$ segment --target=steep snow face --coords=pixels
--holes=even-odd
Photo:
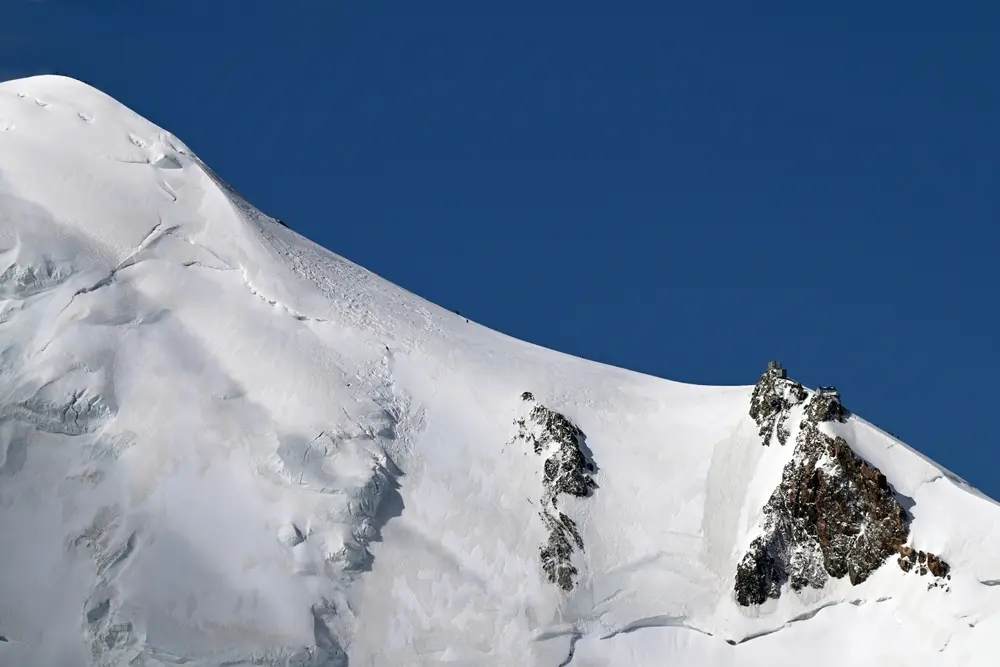
[[[256,210],[229,188],[179,140],[84,84],[57,76],[0,83],[0,664],[25,666],[154,665],[696,665],[993,665],[1000,631],[1000,508],[945,470],[795,381],[766,375],[756,387],[707,387],[678,384],[577,359],[508,338],[451,314],[314,245]]]

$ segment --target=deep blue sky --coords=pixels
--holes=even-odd
[[[711,384],[752,384],[770,358],[778,358],[804,383],[839,385],[848,406],[912,444],[992,495],[1000,498],[995,412],[1000,395],[996,299],[1000,160],[1000,8],[996,3],[840,2],[729,3],[350,0],[175,0],[170,3],[77,0],[30,2],[0,3],[0,76],[7,78],[55,70],[86,80],[179,136],[253,203],[320,243],[422,296],[509,334],[581,356],[672,379]]]

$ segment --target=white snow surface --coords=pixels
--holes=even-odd
[[[0,84],[0,638],[0,665],[9,667],[109,665],[592,666],[991,665],[1000,649],[1000,507],[933,462],[855,416],[834,428],[887,477],[914,517],[910,544],[938,554],[953,567],[949,590],[927,588],[927,579],[902,572],[893,559],[859,587],[840,580],[747,610],[733,600],[734,575],[793,445],[764,447],[748,414],[750,387],[710,387],[672,382],[560,354],[496,333],[423,300],[305,239],[254,209],[216,177],[182,142],[95,89],[70,78],[42,76]],[[594,495],[559,502],[576,521],[586,548],[573,557],[579,572],[573,592],[565,593],[542,576],[538,552],[547,534],[537,514],[543,461],[514,436],[525,390],[581,427],[598,470]]]

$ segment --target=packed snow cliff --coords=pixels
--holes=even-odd
[[[571,666],[600,665],[991,665],[1000,646],[1000,507],[950,473],[848,411],[835,392],[810,390],[771,367],[753,387],[714,387],[680,384],[577,359],[506,337],[430,304],[311,242],[250,206],[179,140],[100,92],[69,78],[43,76],[0,84],[0,666],[283,665],[350,667],[393,665]]]

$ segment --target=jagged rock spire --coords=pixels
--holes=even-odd
[[[910,534],[907,514],[885,476],[878,469],[859,457],[845,438],[827,434],[819,425],[846,421],[847,413],[835,392],[812,393],[787,377],[781,367],[772,363],[754,388],[749,413],[758,425],[764,446],[776,439],[783,446],[791,434],[786,424],[795,408],[801,405],[801,419],[791,460],[785,466],[781,480],[764,507],[763,533],[754,539],[737,568],[734,587],[737,602],[742,606],[756,605],[780,596],[786,582],[795,592],[806,587],[822,588],[829,579],[848,577],[852,585],[863,583],[894,554],[900,554],[900,566],[907,572],[921,553],[905,546]],[[949,566],[937,556],[928,553],[920,563],[928,563],[919,570],[940,577],[948,576]]]

